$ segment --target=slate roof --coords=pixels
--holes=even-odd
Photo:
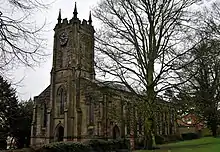
[[[50,100],[50,89],[51,91],[50,87],[51,89],[50,84],[48,87],[37,96],[34,98],[38,101],[36,102],[49,102]]]
[[[117,82],[112,81],[108,81],[98,80],[97,79],[93,81],[100,87],[107,87],[118,90],[127,92],[131,92],[126,86]]]
[[[125,85],[112,81],[108,81],[98,80],[96,79],[92,82],[94,83],[99,87],[106,87],[117,90],[121,91],[130,92],[130,91]],[[49,84],[49,86],[37,96],[34,97],[36,98],[34,98],[37,103],[45,102],[49,102],[50,100],[50,92],[51,88]]]

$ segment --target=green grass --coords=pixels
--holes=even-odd
[[[174,143],[162,145],[158,146],[160,149],[148,151],[149,150],[140,150],[135,152],[219,152],[220,150],[220,138],[204,137],[206,138],[197,139],[195,140],[185,141]]]

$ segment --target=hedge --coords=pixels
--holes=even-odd
[[[39,152],[106,152],[119,151],[123,150],[129,151],[130,148],[129,141],[125,139],[113,140],[109,140],[109,141],[98,139],[93,139],[95,140],[90,140],[83,143],[71,142],[58,142],[52,143],[45,145],[41,148],[36,151]]]
[[[88,147],[88,146],[81,143],[73,142],[56,142],[52,143],[45,145],[36,151],[37,152],[85,152],[90,151],[90,147]]]
[[[184,133],[186,134],[182,134],[182,136],[183,140],[187,140],[198,139],[199,138],[198,134],[194,133]]]
[[[171,135],[155,135],[155,141],[156,145],[160,145],[162,144],[174,142],[179,141],[180,141],[183,139],[179,136],[181,135],[175,134]],[[135,145],[136,147],[134,148],[139,149],[143,149],[144,147],[144,139],[143,137],[138,140],[136,140],[136,145]]]

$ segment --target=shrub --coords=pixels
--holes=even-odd
[[[156,134],[155,139],[156,144],[164,144],[165,142],[165,140],[163,136],[157,135]]]
[[[90,151],[90,147],[86,145],[80,143],[72,142],[54,142],[56,143],[52,143],[45,145],[41,148],[36,151],[39,152],[87,152],[87,151],[89,152]]]
[[[172,134],[174,135],[155,135],[155,139],[156,145],[159,145],[172,142],[179,141],[183,139],[179,136],[181,135],[176,134]],[[142,149],[144,146],[144,138],[139,138],[141,139],[137,140],[135,149],[136,148],[137,149]]]
[[[83,143],[87,145],[92,148],[92,150],[97,152],[101,152],[116,151],[120,149],[130,149],[130,144],[129,140],[123,139],[109,140],[109,141],[98,139],[93,139],[95,140],[90,140]]]
[[[168,143],[177,141],[181,141],[182,139],[180,135],[174,134],[172,135],[166,135],[165,142],[169,142]]]
[[[137,141],[136,139],[135,149],[143,149],[144,147],[144,137],[141,138],[140,137]],[[160,144],[164,144],[165,142],[165,138],[161,135],[155,135],[155,139],[156,145]]]
[[[128,140],[123,139],[113,140],[108,141],[99,139],[93,139],[95,140],[90,140],[83,143],[71,142],[60,142],[52,143],[45,145],[41,148],[36,151],[37,152],[104,152],[117,151],[121,149],[125,149],[128,150],[130,149],[130,145]]]
[[[205,128],[204,128],[201,130],[202,134],[203,137],[207,137],[212,136],[212,134],[210,130],[211,129]]]
[[[7,148],[7,144],[6,140],[0,139],[0,150],[3,150]]]
[[[198,134],[194,133],[184,133],[186,134],[182,134],[182,136],[183,140],[187,140],[198,139]]]
[[[92,150],[95,151],[99,152],[100,151],[105,151],[105,150],[107,146],[107,141],[100,139],[93,139],[95,140],[91,140],[84,142],[84,144],[89,146],[89,148],[90,146]]]

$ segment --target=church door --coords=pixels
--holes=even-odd
[[[113,139],[116,139],[120,137],[120,131],[117,125],[116,124],[113,128]]]
[[[58,131],[58,142],[61,141],[63,141],[64,133],[64,128],[61,126],[59,126]]]

